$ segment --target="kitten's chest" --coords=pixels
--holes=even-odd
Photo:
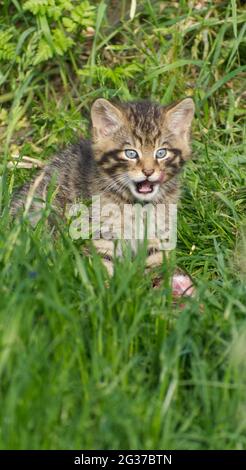
[[[123,246],[128,246],[135,255],[140,247],[143,243],[147,244],[148,249],[160,250],[164,249],[173,249],[176,242],[176,233],[177,211],[176,204],[150,204],[142,205],[138,203],[132,204],[120,203],[106,196],[100,196],[95,202],[94,208],[92,210],[92,223],[96,218],[97,235],[101,240],[112,241],[118,241],[117,245],[118,247],[117,251],[120,256]],[[100,226],[100,234],[98,229]]]

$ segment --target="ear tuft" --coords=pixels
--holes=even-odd
[[[186,98],[180,102],[167,111],[165,118],[167,125],[169,129],[172,133],[181,137],[188,138],[191,125],[195,110],[194,103],[191,98]]]
[[[110,135],[114,133],[121,126],[122,120],[122,114],[120,110],[115,106],[111,103],[105,99],[99,97],[93,104],[91,110],[91,117],[93,126],[96,130],[98,137],[105,137]]]

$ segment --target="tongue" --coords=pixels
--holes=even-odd
[[[138,192],[143,193],[147,193],[152,192],[152,186],[150,182],[146,180],[146,181],[143,182],[138,184]]]

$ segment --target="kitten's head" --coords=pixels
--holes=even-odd
[[[163,188],[169,181],[177,175],[190,153],[189,139],[191,123],[194,113],[194,104],[192,98],[186,98],[178,103],[165,107],[147,101],[122,104],[114,104],[104,99],[97,99],[92,106],[91,114],[93,129],[93,144],[95,157],[108,183],[108,189],[120,193],[128,194],[141,201],[151,201],[158,200]]]

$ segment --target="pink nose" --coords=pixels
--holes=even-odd
[[[153,174],[155,170],[153,169],[143,169],[142,171],[147,177],[152,175]]]

